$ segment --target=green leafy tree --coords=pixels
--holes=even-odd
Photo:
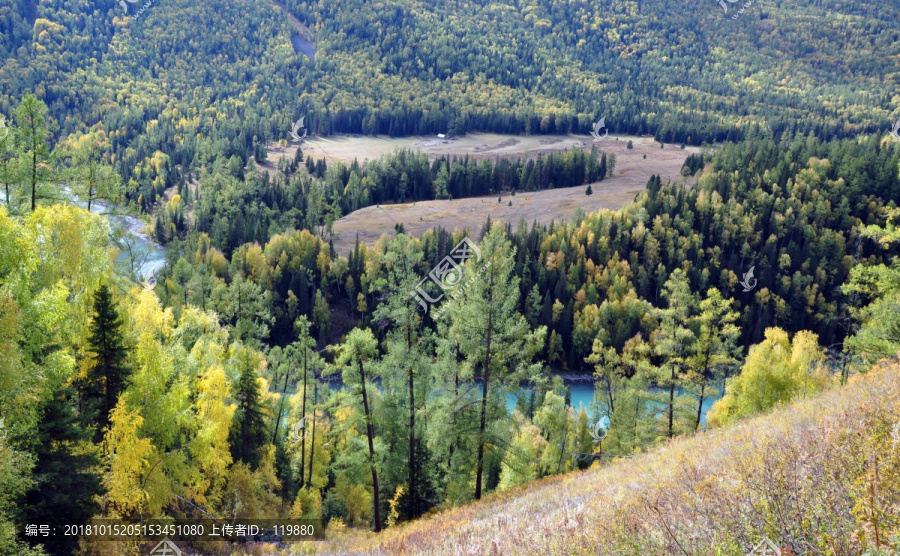
[[[667,308],[653,310],[659,321],[659,327],[654,333],[653,338],[654,352],[661,361],[658,370],[658,383],[668,389],[668,398],[666,402],[667,435],[670,439],[675,434],[676,391],[683,383],[687,360],[695,339],[694,335],[688,325],[694,300],[687,278],[681,269],[676,269],[665,283],[661,294],[667,304]]]
[[[245,342],[254,347],[259,347],[269,334],[270,328],[274,321],[270,308],[271,298],[271,292],[265,290],[257,283],[238,274],[228,286],[221,282],[213,289],[212,296],[215,307],[224,320],[231,325],[235,338]]]
[[[29,94],[24,97],[16,109],[15,114],[20,141],[23,148],[24,170],[24,189],[30,198],[30,209],[34,212],[39,195],[38,188],[52,179],[50,159],[51,155],[48,140],[51,134],[48,118],[48,111],[47,106],[33,95]]]
[[[297,333],[298,339],[286,348],[286,360],[278,367],[283,380],[279,410],[276,416],[274,438],[278,437],[279,426],[283,412],[283,404],[286,398],[287,387],[290,380],[299,372],[300,376],[297,387],[298,395],[300,399],[300,415],[304,425],[304,432],[307,425],[307,405],[310,395],[310,387],[315,380],[311,374],[314,369],[323,367],[322,359],[315,350],[316,343],[311,334],[311,324],[305,316],[301,315],[295,322],[294,328]],[[300,447],[301,453],[299,475],[299,485],[301,489],[305,485],[306,467],[307,463],[306,452],[307,441],[305,435]],[[312,454],[309,461],[312,462]]]
[[[123,199],[123,189],[120,177],[108,160],[108,154],[111,148],[105,133],[101,131],[93,131],[71,138],[66,146],[68,153],[71,158],[71,164],[64,176],[69,180],[80,199],[87,202],[87,210],[91,210],[93,202],[97,200],[102,200],[118,203]]]
[[[848,281],[841,288],[845,295],[860,295],[869,301],[865,306],[852,311],[852,315],[859,323],[858,330],[845,342],[845,349],[863,359],[866,363],[871,364],[879,359],[896,357],[900,350],[900,257],[895,257],[889,264],[867,265],[857,265],[852,270]],[[871,238],[881,246],[887,248],[900,243],[900,232],[895,223],[900,217],[900,209],[888,209],[887,214],[887,221],[884,227],[874,225],[868,226],[861,235]]]
[[[18,510],[17,503],[21,496],[34,484],[31,473],[34,463],[34,455],[26,451],[13,448],[7,435],[0,435],[0,554],[15,556],[40,556],[46,554],[43,550],[30,548],[18,539],[21,525],[12,518],[21,515]]]
[[[527,366],[536,350],[542,346],[546,331],[543,327],[533,334],[526,320],[517,310],[519,298],[519,280],[515,274],[515,253],[501,227],[495,226],[487,234],[481,244],[483,259],[477,266],[472,258],[466,262],[461,282],[467,286],[457,300],[449,301],[448,315],[450,320],[449,336],[459,344],[467,368],[481,370],[482,390],[478,432],[474,499],[480,499],[483,491],[484,455],[488,439],[486,434],[491,397],[499,394],[510,381],[517,381],[523,378],[519,364]]]
[[[7,208],[11,213],[13,210],[13,195],[14,191],[10,188],[17,186],[21,182],[22,166],[22,155],[17,140],[18,133],[16,129],[7,127],[5,136],[0,137],[0,184],[3,188]]]
[[[377,343],[370,329],[363,330],[355,328],[346,337],[343,343],[335,347],[336,357],[333,366],[329,369],[328,374],[343,370],[342,377],[346,384],[358,388],[363,410],[363,414],[369,453],[369,465],[371,470],[373,507],[373,531],[378,532],[382,529],[378,476],[375,446],[375,430],[367,388],[368,379],[366,374],[365,363],[373,361],[377,355]]]
[[[702,417],[703,403],[708,397],[709,382],[723,379],[727,369],[737,363],[740,350],[736,344],[741,330],[734,324],[740,315],[731,309],[733,301],[729,299],[724,299],[718,289],[711,288],[699,306],[699,314],[693,319],[692,327],[696,329],[696,340],[692,347],[692,352],[687,361],[687,371],[686,381],[688,388],[696,392],[698,402],[694,430],[698,430]]]
[[[791,342],[786,331],[776,328],[766,329],[765,341],[751,348],[739,374],[728,382],[726,395],[714,404],[708,415],[708,420],[712,426],[726,425],[737,420],[825,389],[832,383],[832,378],[824,366],[825,354],[818,345],[818,335],[808,331],[799,331]]]
[[[375,321],[391,329],[387,339],[387,352],[383,362],[384,371],[382,375],[389,390],[396,385],[407,393],[406,405],[408,428],[408,452],[407,456],[408,478],[408,489],[405,489],[407,516],[416,517],[421,514],[420,505],[426,494],[426,488],[419,482],[418,455],[422,450],[417,441],[416,415],[419,410],[417,403],[417,391],[419,404],[423,403],[426,393],[424,387],[428,378],[425,372],[429,369],[422,331],[423,324],[418,303],[412,293],[418,284],[418,278],[414,270],[423,258],[422,254],[406,236],[399,236],[382,259],[382,263],[387,269],[383,279],[376,284],[376,288],[384,291],[385,300],[373,314]]]
[[[96,447],[90,443],[92,432],[82,427],[73,409],[72,396],[74,392],[72,388],[62,387],[56,391],[44,405],[40,418],[37,435],[33,444],[36,463],[33,473],[34,484],[24,497],[23,517],[27,523],[50,522],[69,523],[75,525],[86,523],[100,508],[96,498],[103,493],[98,473],[100,461]],[[62,536],[46,547],[51,554],[67,555],[73,553],[78,545],[78,537]]]

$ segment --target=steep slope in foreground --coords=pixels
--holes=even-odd
[[[900,418],[900,365],[880,367],[844,387],[725,429],[670,443],[655,451],[597,469],[557,477],[494,495],[483,501],[376,534],[349,534],[319,548],[324,553],[412,554],[746,554],[766,535],[782,548],[782,554],[860,554],[873,547],[877,536],[884,554],[897,550],[900,516],[900,445],[892,440],[892,429]]]

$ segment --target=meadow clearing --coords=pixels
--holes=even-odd
[[[361,242],[371,246],[383,233],[393,234],[396,223],[402,223],[407,233],[418,237],[428,229],[441,226],[447,229],[478,229],[489,216],[492,220],[516,223],[523,217],[528,224],[567,220],[574,215],[577,207],[591,213],[601,209],[617,209],[632,201],[654,173],[662,176],[662,182],[681,180],[680,170],[688,155],[700,152],[700,148],[666,144],[663,149],[653,138],[610,134],[605,140],[595,141],[588,135],[542,136],[519,136],[492,134],[470,134],[458,138],[414,137],[397,138],[358,136],[344,136],[308,139],[302,145],[304,157],[325,158],[328,163],[371,160],[402,148],[418,150],[430,157],[453,156],[478,158],[529,157],[573,149],[589,149],[596,145],[598,150],[616,154],[616,168],[613,176],[591,186],[593,195],[585,195],[586,186],[530,192],[505,193],[497,196],[374,206],[364,208],[343,217],[335,223],[333,241],[338,253],[346,256],[354,245],[358,233]],[[296,154],[296,145],[289,144],[284,147],[271,147],[268,152],[268,161],[260,166],[274,174],[280,156],[291,158]],[[627,149],[628,140],[634,147]]]

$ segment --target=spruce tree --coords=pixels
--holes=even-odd
[[[81,426],[71,404],[74,391],[70,388],[59,388],[44,405],[33,447],[36,462],[33,472],[34,485],[25,495],[23,507],[24,521],[28,523],[46,523],[53,522],[77,525],[85,523],[100,510],[95,497],[103,492],[99,476],[94,473],[100,463],[96,452],[89,443],[92,433]],[[73,554],[78,545],[78,538],[58,535],[44,548],[51,554],[67,555]]]
[[[85,385],[82,391],[83,415],[87,420],[96,419],[95,441],[102,439],[103,431],[109,424],[109,414],[117,403],[119,394],[125,389],[130,373],[126,360],[127,352],[124,345],[121,328],[122,324],[111,293],[106,285],[102,284],[94,295],[94,317],[90,325],[88,338],[89,358]]]
[[[243,353],[244,364],[237,384],[236,393],[238,407],[234,414],[231,429],[229,433],[229,441],[232,457],[235,462],[240,461],[246,463],[253,471],[260,466],[262,453],[261,449],[269,440],[261,403],[261,397],[255,369],[250,363],[249,354]]]

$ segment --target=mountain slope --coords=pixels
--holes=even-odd
[[[482,501],[376,534],[346,534],[320,547],[321,553],[425,554],[745,554],[766,535],[782,548],[784,554],[859,554],[872,547],[877,534],[883,548],[900,548],[900,447],[891,437],[893,424],[900,422],[900,366],[892,364],[857,377],[847,386],[723,429],[676,441],[657,450],[596,469],[554,477],[487,497]]]
[[[734,21],[713,0],[705,0],[690,10],[664,0],[458,2],[443,0],[343,1],[322,3],[287,0],[286,9],[310,29],[318,50],[314,62],[290,48],[291,25],[281,8],[270,2],[165,0],[153,2],[135,19],[140,4],[130,4],[128,13],[115,0],[23,2],[0,0],[0,57],[0,111],[7,113],[22,94],[34,90],[51,108],[64,133],[99,122],[116,134],[115,150],[122,156],[129,147],[143,158],[148,139],[171,156],[180,149],[187,164],[201,148],[197,135],[226,137],[222,131],[233,131],[224,149],[249,150],[253,138],[287,138],[291,121],[303,114],[312,133],[352,132],[393,134],[480,131],[543,133],[586,132],[601,115],[612,132],[657,134],[667,142],[735,139],[758,127],[765,133],[814,133],[825,139],[886,130],[900,114],[899,29],[900,5],[870,0],[823,0],[812,5],[783,1],[750,7]]]

